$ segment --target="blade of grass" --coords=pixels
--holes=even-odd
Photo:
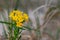
[[[8,36],[4,25],[2,25],[3,27],[3,32],[6,39],[8,39]]]
[[[12,24],[12,23],[1,21],[0,22],[0,23],[11,24]]]
[[[22,27],[29,30],[34,30],[28,26],[24,26]]]

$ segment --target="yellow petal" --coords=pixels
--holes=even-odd
[[[16,25],[18,27],[22,27],[23,25],[23,23],[17,22]]]

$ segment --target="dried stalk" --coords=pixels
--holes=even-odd
[[[52,15],[48,18],[49,19],[45,21],[47,22],[40,28],[41,33],[41,37],[44,30],[46,27],[46,26],[52,18],[56,13],[58,10],[57,9],[52,12],[54,13],[50,12],[49,14],[51,14],[52,13]]]

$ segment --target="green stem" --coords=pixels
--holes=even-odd
[[[18,33],[20,34],[18,38],[18,40],[21,40],[21,34],[22,30]]]
[[[19,0],[17,0],[16,3],[15,9],[13,10],[17,10],[17,9],[19,5]]]

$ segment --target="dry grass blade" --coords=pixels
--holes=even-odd
[[[40,29],[41,33],[41,36],[44,30],[45,27],[46,29],[46,26],[52,18],[56,13],[58,10],[57,8],[56,10],[54,10],[53,12],[49,12],[52,13],[52,14],[45,23]]]

